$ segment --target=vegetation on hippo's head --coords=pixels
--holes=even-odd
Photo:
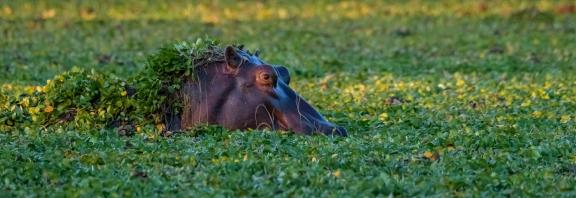
[[[48,127],[59,127],[80,129],[101,128],[113,125],[135,125],[134,130],[154,132],[164,130],[163,120],[166,113],[178,113],[180,106],[177,93],[184,79],[193,79],[194,68],[222,59],[222,49],[218,47],[217,42],[209,39],[199,39],[194,42],[180,42],[162,47],[158,52],[149,56],[147,60],[145,69],[127,80],[122,79],[113,75],[99,73],[93,70],[87,71],[76,67],[55,77],[47,82],[45,86],[32,89],[18,95],[0,92],[1,111],[0,118],[0,130],[10,130],[15,128],[40,129]]]
[[[140,102],[140,106],[137,107],[135,113],[154,116],[145,118],[142,117],[138,118],[142,122],[146,120],[154,120],[158,123],[166,123],[165,115],[170,114],[178,114],[182,106],[180,97],[177,93],[181,86],[183,80],[194,80],[194,69],[223,59],[223,50],[218,45],[217,41],[209,39],[198,39],[194,42],[179,42],[162,47],[155,55],[148,56],[145,70],[130,80],[136,89],[135,99]],[[158,128],[164,128],[160,124]]]
[[[191,75],[195,67],[201,66],[211,62],[223,60],[223,50],[218,45],[217,41],[209,39],[198,39],[194,42],[179,42],[162,47],[156,54],[148,57],[147,62],[147,69],[155,75],[165,80]]]

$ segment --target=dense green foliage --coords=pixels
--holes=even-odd
[[[293,195],[386,196],[391,194],[401,196],[435,195],[440,196],[576,196],[576,22],[576,16],[568,1],[425,1],[351,1],[261,2],[224,0],[201,3],[142,1],[107,2],[95,1],[0,1],[0,102],[4,105],[36,106],[35,117],[17,109],[0,112],[0,116],[16,112],[15,122],[31,122],[35,119],[45,119],[46,100],[66,106],[53,106],[54,117],[66,117],[70,105],[92,108],[95,89],[108,94],[97,102],[114,106],[124,94],[126,82],[137,78],[140,71],[177,72],[168,79],[155,79],[137,86],[155,86],[160,89],[163,83],[186,74],[190,65],[177,69],[163,66],[148,71],[145,66],[152,61],[171,64],[171,60],[146,58],[160,46],[178,40],[191,40],[207,35],[227,43],[246,43],[248,48],[263,48],[262,58],[270,63],[287,65],[292,75],[291,86],[319,109],[330,120],[349,129],[350,137],[303,136],[267,131],[231,132],[215,127],[199,128],[169,137],[159,137],[153,133],[143,133],[128,137],[118,135],[115,130],[91,127],[88,122],[69,128],[47,128],[40,130],[27,126],[0,133],[0,195],[76,196],[169,195],[289,196]],[[106,120],[119,112],[104,113],[102,117],[80,112],[75,115]]]
[[[129,125],[132,130],[148,126],[146,132],[151,133],[160,133],[165,130],[164,116],[169,113],[178,113],[181,109],[180,99],[177,93],[182,83],[186,80],[194,80],[193,73],[195,68],[205,66],[209,63],[222,58],[222,47],[217,46],[217,42],[209,39],[197,39],[194,43],[180,42],[162,47],[154,54],[147,58],[146,67],[128,80],[122,80],[115,76],[97,73],[93,69],[89,72],[76,67],[69,71],[48,80],[46,86],[36,87],[18,95],[0,92],[4,98],[0,110],[0,129],[4,131],[33,130],[54,130],[46,128],[65,128],[71,130],[82,130],[108,128]],[[156,129],[148,125],[157,125]]]

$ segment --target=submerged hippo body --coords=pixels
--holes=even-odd
[[[183,83],[181,94],[183,109],[176,124],[180,128],[186,129],[203,124],[216,124],[232,130],[239,129],[259,129],[268,128],[274,130],[284,130],[304,134],[312,134],[316,132],[325,134],[347,136],[346,130],[328,121],[309,104],[289,87],[290,77],[287,69],[281,66],[273,66],[265,63],[258,58],[257,54],[251,54],[240,49],[229,46],[224,51],[224,57],[222,61],[216,61],[206,66],[195,70],[196,74],[194,79],[190,79]]]

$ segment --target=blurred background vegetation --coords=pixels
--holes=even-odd
[[[209,36],[227,43],[244,43],[250,48],[264,50],[264,59],[272,63],[285,64],[307,76],[317,76],[329,72],[384,71],[412,74],[446,71],[507,71],[507,63],[528,61],[512,69],[525,72],[560,69],[568,67],[566,63],[573,59],[576,39],[573,35],[576,28],[574,21],[574,4],[568,1],[435,1],[254,1],[48,1],[0,1],[1,55],[0,82],[13,82],[40,83],[56,74],[74,66],[96,68],[114,72],[122,76],[139,68],[144,56],[165,43],[176,40],[193,40],[198,37]],[[546,61],[550,59],[558,60],[556,64],[543,67],[534,66],[529,60]],[[505,55],[496,57],[492,54]]]

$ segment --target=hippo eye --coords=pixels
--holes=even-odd
[[[262,76],[262,80],[263,79],[268,81],[270,79],[270,75],[268,74],[263,74]]]
[[[275,83],[275,76],[272,74],[268,72],[263,72],[258,75],[258,80],[261,84],[270,85],[274,85]]]

